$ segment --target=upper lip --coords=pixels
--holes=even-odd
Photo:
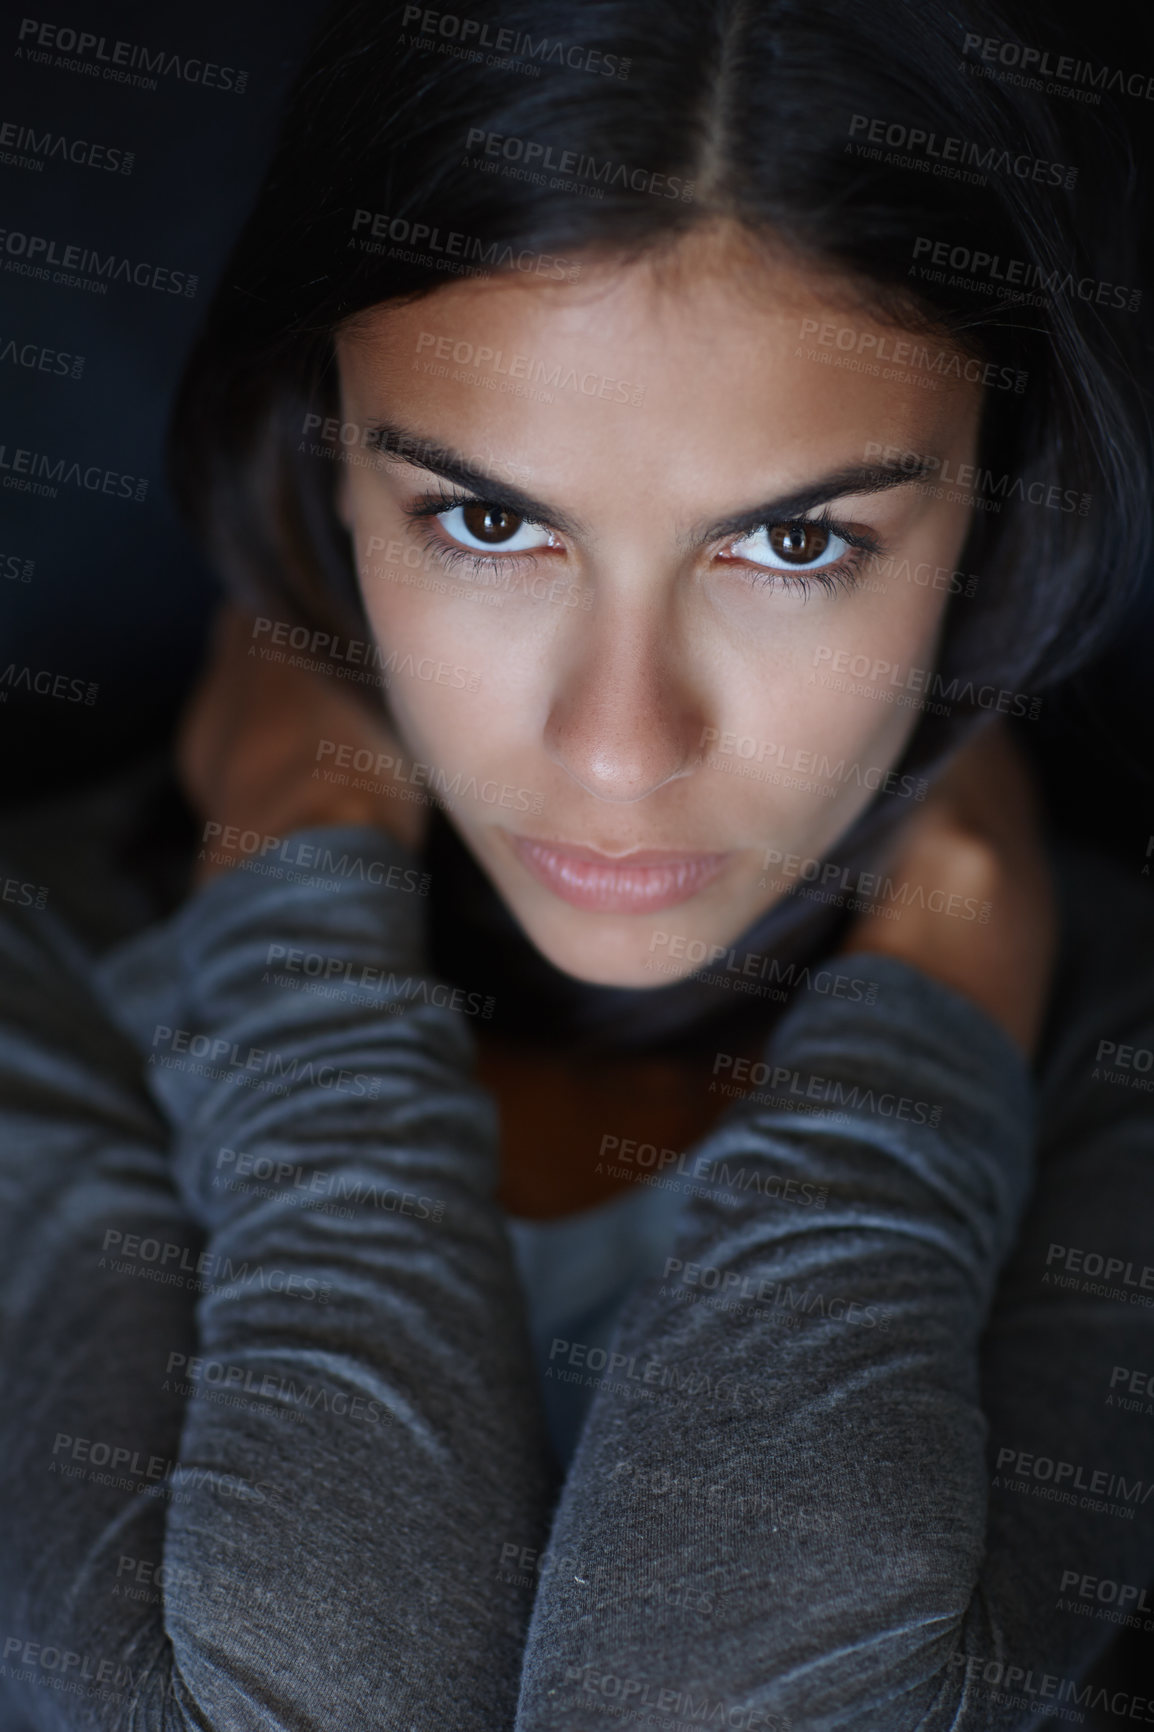
[[[525,845],[564,855],[583,862],[609,867],[630,868],[663,867],[689,859],[716,859],[722,851],[716,850],[677,849],[671,850],[638,849],[625,852],[610,852],[585,845],[565,841],[523,836],[519,836],[515,839]]]

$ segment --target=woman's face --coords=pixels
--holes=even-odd
[[[975,458],[980,390],[936,375],[830,365],[843,351],[814,339],[822,324],[895,338],[849,304],[845,286],[791,263],[752,255],[733,232],[694,233],[661,262],[588,263],[575,283],[520,276],[456,281],[407,306],[381,306],[338,340],[343,421],[389,430],[342,471],[341,510],[354,538],[366,611],[392,669],[388,699],[420,783],[438,791],[458,830],[536,946],[557,968],[591,983],[660,987],[721,954],[783,893],[782,856],[821,857],[866,806],[913,731],[969,516],[969,506],[892,461],[893,448],[959,466]]]

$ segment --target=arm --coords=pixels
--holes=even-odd
[[[1120,1517],[1047,1495],[1044,1479],[1003,1490],[1004,1451],[1116,1476],[1139,1498],[1148,1490],[1148,1441],[1136,1423],[1124,1432],[1102,1402],[1115,1359],[1150,1360],[1150,1326],[1141,1313],[1058,1293],[1040,1282],[1050,1239],[1113,1249],[1142,1265],[1143,1205],[1154,1201],[1147,1108],[1071,1120],[1047,1099],[1047,1121],[1055,1130],[985,1337],[998,1275],[1012,1244],[1031,1180],[1034,1100],[1018,1039],[1033,1039],[1041,1003],[1000,1000],[987,968],[973,997],[955,988],[892,954],[854,959],[880,988],[871,1011],[830,998],[797,1005],[768,1046],[779,1098],[824,1103],[825,1121],[746,1100],[697,1152],[692,1165],[716,1187],[691,1203],[665,1279],[635,1296],[616,1343],[624,1379],[653,1375],[651,1402],[598,1396],[559,1510],[550,1550],[582,1558],[581,1583],[555,1572],[544,1582],[533,1617],[517,1728],[583,1732],[611,1702],[693,1724],[693,1709],[731,1711],[733,1725],[976,1731],[1038,1726],[1059,1703],[1094,1703],[1083,1673],[1113,1629],[1058,1609],[1062,1583],[1084,1573],[1141,1585],[1151,1552],[1151,1513],[1140,1501]]]
[[[226,1646],[243,1635],[247,1592],[284,1627],[275,1672],[308,1694],[317,1654],[328,1654],[323,1725],[347,1724],[366,1692],[385,1725],[499,1724],[516,1674],[526,1606],[521,1590],[494,1581],[502,1545],[539,1532],[545,1497],[541,1428],[516,1278],[494,1189],[498,1172],[493,1107],[468,1078],[471,1044],[464,1018],[420,963],[414,892],[371,882],[375,875],[419,883],[410,855],[376,831],[327,829],[295,836],[338,864],[321,884],[303,888],[234,872],[207,887],[175,922],[168,954],[183,992],[158,1032],[152,1006],[138,997],[133,1012],[141,1044],[169,1053],[168,1026],[208,1037],[235,1080],[200,1075],[195,1065],[152,1070],[153,1087],[174,1127],[174,1175],[188,1209],[207,1230],[214,1290],[198,1307],[200,1378],[193,1378],[181,1455],[226,1477],[242,1468],[271,1488],[245,1515],[246,1593],[238,1600],[210,1585],[166,1597],[166,1624],[181,1668],[192,1666],[207,1631]],[[165,1560],[184,1580],[204,1557],[206,1522],[232,1529],[235,1507],[212,1499],[171,1511]],[[268,957],[276,949],[324,958],[332,998],[307,990],[309,976],[282,973]],[[273,1291],[254,1271],[276,1267],[313,1281],[331,1296],[324,1307]],[[244,1422],[213,1397],[243,1368]],[[465,1660],[445,1668],[445,1628]],[[285,1428],[285,1406],[307,1414],[305,1426]]]
[[[620,1677],[639,1707],[677,1703],[681,1720],[704,1695],[752,1726],[918,1728],[950,1676],[949,1663],[973,1615],[985,1524],[984,1430],[978,1401],[977,1342],[1029,1175],[1032,1105],[1024,1065],[998,1030],[946,990],[889,959],[871,965],[879,996],[868,1017],[847,1001],[815,1000],[794,1010],[765,1055],[804,1096],[811,1074],[849,1122],[835,1127],[792,1111],[743,1105],[696,1150],[691,1171],[708,1195],[691,1201],[664,1279],[634,1298],[614,1347],[652,1381],[653,1400],[596,1400],[566,1487],[549,1547],[596,1563],[595,1586],[547,1577],[534,1612],[518,1729],[586,1728]],[[937,1127],[846,1105],[871,1090],[874,1102],[912,1101],[942,1109]],[[706,1301],[711,1292],[732,1294],[742,1307],[736,1315]],[[548,1689],[564,1688],[567,1715],[551,1718]]]
[[[499,1726],[510,1721],[527,1605],[522,1589],[497,1574],[502,1545],[538,1543],[545,1506],[542,1433],[512,1261],[492,1194],[496,1170],[492,1109],[469,1079],[469,1033],[421,965],[412,855],[375,829],[323,829],[292,838],[332,854],[300,883],[237,872],[207,884],[173,920],[102,965],[99,1003],[85,961],[42,913],[0,926],[0,1154],[5,1192],[0,1269],[5,1314],[3,1688],[30,1727],[273,1728]],[[323,954],[374,985],[326,998],[276,984],[269,945]],[[162,1116],[141,1087],[142,1052],[151,1085]]]

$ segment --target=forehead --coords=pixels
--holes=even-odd
[[[574,283],[516,274],[452,282],[411,303],[371,308],[342,329],[337,346],[347,413],[401,419],[424,434],[524,473],[565,470],[578,484],[583,473],[654,479],[706,490],[754,463],[784,481],[799,480],[832,458],[861,463],[871,442],[926,454],[952,448],[975,424],[980,391],[966,380],[946,342],[885,323],[863,306],[851,283],[796,259],[716,232],[685,237],[673,247],[632,260],[587,256]]]

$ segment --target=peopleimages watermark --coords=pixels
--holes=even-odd
[[[841,758],[835,760],[815,749],[794,747],[703,725],[698,745],[697,764],[804,792],[834,795],[844,784],[922,802],[928,789],[928,780],[875,765],[866,765]]]
[[[1004,1659],[986,1658],[955,1651],[949,1659],[950,1670],[964,1669],[966,1690],[982,1690],[987,1699],[1000,1707],[1029,1710],[1036,1717],[1044,1704],[1047,1717],[1084,1724],[1084,1715],[1076,1710],[1083,1708],[1101,1709],[1131,1721],[1138,1719],[1135,1709],[1142,1709],[1147,1724],[1154,1724],[1154,1704],[1128,1691],[1046,1672],[1035,1672],[1034,1667],[1014,1664]],[[1075,1710],[1061,1705],[1076,1704]]]
[[[204,1581],[204,1575],[185,1566],[152,1559],[138,1558],[130,1554],[121,1554],[117,1561],[116,1578],[110,1597],[119,1598],[153,1604],[163,1604],[166,1589],[200,1587]],[[127,1574],[128,1582],[121,1580]]]
[[[27,584],[31,582],[35,574],[35,560],[30,557],[0,551],[0,579]]]
[[[655,1188],[679,1191],[708,1200],[734,1204],[740,1200],[734,1193],[752,1190],[763,1196],[805,1207],[824,1208],[829,1187],[768,1170],[761,1161],[731,1166],[728,1159],[704,1151],[692,1156],[686,1150],[677,1150],[605,1133],[601,1139],[597,1172],[602,1173],[606,1157],[628,1164],[608,1169],[611,1175]],[[687,1183],[680,1183],[677,1175],[685,1176]]]
[[[1039,1455],[1010,1446],[1001,1446],[997,1453],[994,1486],[1004,1483],[1007,1489],[1024,1489],[1012,1481],[1026,1482],[1025,1487],[1036,1495],[1052,1496],[1056,1501],[1077,1503],[1074,1492],[1085,1494],[1087,1500],[1081,1506],[1133,1519],[1136,1509],[1144,1506],[1154,1494],[1154,1482],[1139,1477],[1132,1479],[1105,1469],[1089,1469],[1082,1464]],[[1041,1485],[1050,1489],[1042,1494],[1038,1489]]]
[[[1154,1050],[1102,1038],[1098,1043],[1091,1078],[1144,1092],[1154,1092]]]
[[[1062,1572],[1056,1609],[1071,1614],[1130,1628],[1154,1631],[1154,1594],[1144,1585],[1127,1583],[1113,1578],[1103,1578],[1075,1569],[1066,1569]],[[1076,1597],[1069,1596],[1072,1589],[1076,1589]]]
[[[52,670],[41,669],[33,670],[28,664],[20,667],[10,662],[0,673],[0,702],[6,702],[13,691],[24,691],[64,702],[81,703],[89,707],[95,704],[99,689],[99,684]]]
[[[0,877],[0,901],[14,905],[43,909],[47,904],[49,896],[48,887],[10,876]]]
[[[433,262],[439,268],[464,274],[488,275],[503,271],[539,276],[554,281],[576,281],[581,275],[581,262],[554,253],[514,247],[502,242],[487,240],[454,229],[443,232],[438,225],[357,207],[353,212],[351,226],[360,251],[402,258],[407,262]]]
[[[132,173],[135,157],[134,153],[120,148],[35,128],[21,123],[6,121],[0,123],[0,164],[42,172],[46,162],[60,162],[127,175]]]
[[[69,1478],[78,1478],[135,1492],[171,1496],[173,1501],[189,1501],[178,1494],[187,1486],[199,1489],[209,1485],[216,1494],[243,1502],[263,1503],[277,1492],[269,1482],[243,1480],[230,1473],[188,1465],[172,1459],[104,1441],[58,1431],[53,1444],[50,1471]]]
[[[700,1303],[747,1317],[779,1310],[788,1326],[798,1326],[803,1315],[844,1322],[855,1327],[889,1329],[892,1311],[873,1302],[825,1294],[808,1286],[796,1292],[791,1283],[739,1273],[735,1270],[668,1257],[662,1272],[662,1281],[671,1281],[672,1295],[682,1303]]]
[[[1068,1568],[1062,1572],[1059,1592],[1066,1593],[1074,1587],[1080,1597],[1093,1599],[1103,1604],[1116,1604],[1123,1608],[1132,1605],[1137,1609],[1154,1613],[1154,1592],[1145,1586],[1125,1584],[1113,1579],[1105,1579]]]
[[[370,859],[356,852],[335,853],[328,845],[307,843],[295,836],[287,838],[210,820],[203,825],[201,857],[218,864],[231,864],[236,853],[244,857],[242,865],[260,864],[261,874],[316,886],[333,877],[359,880],[423,896],[427,895],[432,875],[399,864]],[[302,879],[303,873],[316,874]],[[284,868],[301,868],[299,872]]]
[[[811,673],[810,682],[874,701],[921,709],[937,715],[950,716],[954,703],[964,703],[969,707],[1036,720],[1042,711],[1042,697],[954,676],[948,680],[936,669],[902,664],[824,645],[816,645],[813,657],[812,668],[828,668],[828,673]],[[850,675],[849,679],[838,679],[838,675]]]
[[[384,965],[356,963],[348,959],[274,942],[267,946],[266,963],[271,971],[261,978],[277,986],[313,991],[346,1002],[357,1002],[357,995],[368,989],[378,998],[384,995],[383,1008],[391,1014],[400,1014],[410,1004],[425,1004],[491,1019],[496,1003],[495,997],[448,984],[423,975],[398,975]],[[379,1092],[380,1080],[375,1079],[374,1099]]]
[[[1007,499],[1086,517],[1093,496],[1037,479],[1027,481],[1024,477],[995,472],[976,464],[953,465],[950,460],[875,441],[867,441],[864,452],[866,459],[917,477],[923,486],[935,497],[943,497],[942,488],[956,488],[963,491],[954,497],[965,498],[984,509],[1000,510],[1003,502]]]
[[[712,1695],[707,1688],[662,1686],[652,1681],[598,1670],[593,1663],[578,1667],[567,1665],[565,1679],[597,1702],[595,1710],[586,1704],[586,1712],[610,1713],[619,1722],[673,1728],[675,1732],[707,1725],[723,1732],[790,1732],[792,1722],[783,1712],[745,1703],[735,1703]]]
[[[564,188],[569,182],[573,189],[603,196],[606,189],[623,190],[692,203],[695,183],[681,176],[669,175],[572,150],[556,150],[554,145],[475,127],[467,130],[465,165],[500,172],[515,168],[535,183]],[[468,154],[479,150],[476,158]],[[544,177],[554,175],[551,183]]]
[[[778,959],[758,951],[738,952],[735,948],[660,929],[652,932],[645,966],[659,972],[684,974],[683,961],[692,964],[695,977],[709,984],[733,985],[736,989],[771,998],[774,1002],[785,1002],[791,991],[803,990],[869,1004],[877,1002],[877,982],[824,968],[815,969],[794,961],[782,964]],[[673,961],[664,966],[655,955],[658,950]],[[769,982],[769,988],[755,984]]]
[[[914,242],[910,272],[927,280],[995,293],[1002,289],[1013,290],[1014,302],[1045,307],[1052,296],[1062,295],[1131,312],[1139,310],[1143,291],[1088,276],[1077,277],[1073,271],[1055,265],[1048,269],[1036,262],[1019,259],[1002,259],[1000,254],[918,235]]]
[[[549,404],[555,401],[554,393],[549,389],[532,385],[521,378],[513,379],[471,369],[463,365],[417,357],[411,364],[413,370],[432,377],[515,396],[520,399]],[[466,343],[459,347],[468,348]]]
[[[908,584],[970,599],[977,594],[980,581],[977,575],[922,561],[911,562],[908,558],[900,558],[893,554],[884,555],[872,553],[867,554],[865,565],[869,572],[903,581]],[[870,586],[887,594],[886,583]]]
[[[1069,55],[1059,55],[1007,39],[967,32],[964,37],[961,70],[1001,77],[1012,71],[1016,76],[1013,81],[1052,94],[1076,97],[1097,104],[1102,91],[1127,95],[1149,101],[1154,100],[1154,74],[1128,73]]]
[[[538,77],[541,64],[549,64],[620,80],[628,79],[632,59],[545,36],[535,41],[528,33],[508,27],[492,28],[491,23],[460,14],[433,10],[417,4],[406,4],[402,19],[403,30],[416,25],[410,32],[410,42],[425,48],[453,44],[472,58],[494,66],[526,71]]]
[[[509,353],[489,345],[478,345],[443,334],[420,331],[415,345],[417,357],[428,351],[428,359],[449,363],[492,381],[490,388],[498,389],[497,380],[504,378],[553,391],[568,390],[591,399],[639,405],[644,397],[645,385],[569,366],[520,352]]]
[[[892,1090],[878,1090],[858,1084],[848,1085],[839,1080],[808,1073],[802,1086],[803,1073],[788,1066],[775,1065],[726,1052],[717,1052],[711,1069],[714,1077],[723,1075],[736,1086],[729,1092],[742,1097],[745,1087],[788,1088],[790,1093],[802,1095],[808,1100],[912,1123],[936,1126],[941,1122],[941,1105],[899,1094]]]
[[[379,1098],[382,1078],[325,1061],[293,1057],[289,1059],[276,1050],[243,1045],[238,1041],[180,1027],[157,1024],[152,1039],[148,1064],[230,1082],[238,1086],[261,1088],[281,1097],[302,1086],[373,1100]]]
[[[936,388],[941,380],[975,383],[987,388],[1024,394],[1029,372],[969,356],[954,348],[930,348],[924,339],[879,332],[806,317],[801,321],[800,341],[811,340],[832,353],[818,354],[811,349],[805,357],[833,365],[843,365],[852,359],[862,363],[857,369],[876,377],[892,378]]]
[[[445,1217],[444,1201],[347,1173],[309,1168],[297,1163],[223,1146],[218,1152],[212,1188],[278,1199],[344,1219],[354,1219],[358,1209],[367,1208],[438,1223]]]
[[[18,230],[0,229],[0,246],[4,250],[4,269],[40,280],[106,295],[110,283],[121,282],[145,289],[193,298],[197,291],[199,276],[113,252],[102,254],[87,245],[59,242],[55,239]]]
[[[748,1477],[756,1490],[719,1480],[715,1473],[690,1475],[671,1472],[666,1464],[650,1469],[647,1464],[620,1458],[602,1477],[612,1482],[628,1479],[627,1492],[665,1498],[672,1493],[678,1502],[703,1504],[713,1513],[740,1516],[771,1516],[779,1529],[797,1535],[811,1533],[836,1533],[843,1527],[843,1518],[835,1508],[794,1503],[782,1491],[765,1490],[766,1477],[755,1462]],[[740,1589],[743,1585],[739,1578],[733,1585]],[[716,1580],[717,1570],[710,1573]]]
[[[695,1399],[706,1398],[748,1409],[764,1409],[770,1404],[760,1390],[737,1380],[730,1371],[664,1363],[657,1357],[642,1358],[561,1337],[552,1338],[544,1377],[596,1388],[633,1399],[653,1400],[658,1389]]]
[[[266,1401],[312,1411],[317,1410],[374,1424],[393,1425],[392,1416],[382,1403],[369,1397],[309,1384],[298,1386],[294,1378],[255,1370],[250,1366],[174,1351],[169,1353],[165,1369],[167,1375],[177,1371],[196,1394],[204,1386],[237,1395],[251,1395]]]
[[[185,1286],[204,1292],[226,1293],[253,1284],[266,1291],[326,1306],[332,1297],[332,1284],[286,1269],[245,1262],[238,1264],[225,1254],[206,1251],[196,1253],[186,1244],[108,1227],[103,1235],[99,1268],[151,1278],[161,1276],[161,1284]]]
[[[9,338],[0,342],[0,364],[5,363],[57,377],[64,377],[76,380],[82,378],[86,357],[58,351],[44,344]]]
[[[368,749],[323,738],[317,743],[316,762],[332,759],[332,765],[321,771],[322,779],[338,785],[432,805],[434,795],[448,803],[472,799],[502,808],[540,814],[544,807],[544,793],[489,779],[481,780],[460,770],[451,776],[443,768],[388,752],[374,753]]]
[[[445,460],[447,453],[442,443],[385,426],[378,422],[358,423],[308,411],[302,423],[301,434],[306,435],[319,428],[324,445],[334,448],[325,455],[357,458],[352,446],[372,456],[363,458],[366,463],[377,458],[396,459],[421,468],[435,468]],[[481,482],[491,479],[491,475],[471,459],[453,453],[454,466]],[[528,474],[528,465],[505,461],[501,467],[510,478]],[[304,450],[303,441],[297,448]]]
[[[1105,1404],[1131,1412],[1140,1412],[1154,1417],[1154,1371],[1115,1365],[1112,1369]],[[1118,1393],[1119,1385],[1124,1385],[1126,1394]]]
[[[693,939],[683,932],[658,931],[650,935],[650,955],[660,950],[666,956],[715,968],[720,963],[731,973],[743,979],[768,980],[790,991],[801,989],[832,998],[848,998],[862,1005],[877,1003],[877,982],[823,968],[816,970],[800,963],[779,963],[778,958],[755,951],[740,953],[727,944],[707,944],[704,939]]]
[[[1048,1247],[1042,1283],[1077,1290],[1147,1307],[1154,1307],[1154,1264],[1142,1265],[1136,1275],[1133,1260],[1052,1242]],[[1052,1267],[1056,1262],[1066,1271],[1058,1274]]]
[[[150,485],[148,480],[65,456],[55,456],[22,447],[11,448],[0,442],[0,472],[4,489],[30,493],[38,497],[58,498],[60,486],[72,486],[85,491],[141,503],[147,496]]]
[[[309,412],[304,417],[296,449],[300,454],[352,466],[379,470],[382,459],[406,462],[418,467],[435,469],[446,461],[447,453],[443,445],[429,439],[419,439],[376,423],[360,423]],[[482,483],[493,478],[471,459],[452,453],[453,465]],[[527,466],[506,461],[502,466],[511,480],[528,472]],[[321,441],[310,441],[306,435],[320,428]],[[369,548],[386,545],[380,538],[370,538]]]
[[[0,1675],[19,1683],[51,1688],[61,1693],[108,1701],[121,1700],[128,1691],[137,1692],[146,1674],[146,1667],[141,1666],[135,1672],[120,1660],[111,1660],[98,1655],[9,1634],[4,1641]]]
[[[787,853],[775,847],[767,847],[763,859],[763,871],[767,874],[773,865],[781,869],[772,887],[784,888],[796,885],[819,886],[825,900],[831,895],[848,900],[843,905],[863,907],[882,912],[890,919],[898,919],[905,908],[918,908],[988,925],[993,905],[988,901],[906,880],[895,881],[888,873],[875,871],[854,871],[833,861]],[[763,878],[762,885],[767,888],[771,885]]]
[[[254,620],[249,655],[268,661],[361,683],[387,687],[393,674],[401,673],[419,680],[475,693],[480,684],[480,672],[430,656],[417,657],[396,648],[386,653],[375,641],[343,638],[337,634],[260,616]],[[270,642],[257,644],[255,640],[267,637]]]
[[[58,69],[75,71],[148,90],[157,90],[159,77],[172,78],[187,84],[240,94],[247,88],[248,71],[122,39],[109,40],[105,35],[26,17],[19,24],[17,55],[35,64],[54,64]]]
[[[981,146],[975,142],[918,127],[854,113],[847,131],[855,154],[866,157],[985,184],[989,172],[1073,190],[1078,178],[1078,168],[991,145]]]
[[[556,1337],[552,1341],[548,1363],[544,1371],[545,1379],[599,1390],[606,1394],[619,1395],[629,1400],[654,1401],[655,1393],[646,1383],[661,1383],[662,1369],[659,1360],[648,1360],[643,1373],[637,1371],[635,1358],[621,1353],[611,1353],[605,1348]],[[560,1353],[564,1356],[560,1365],[553,1363]]]

